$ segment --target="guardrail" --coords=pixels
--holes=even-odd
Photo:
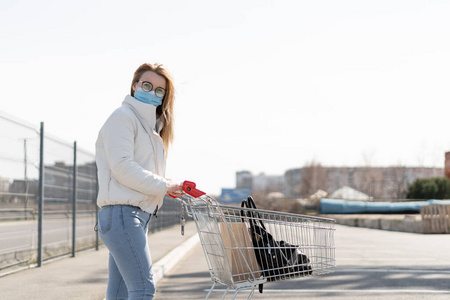
[[[441,233],[450,234],[450,205],[431,205],[420,208],[420,212],[422,217],[422,229],[423,233],[430,233],[443,234]]]
[[[5,220],[3,221],[10,220],[36,220],[38,216],[38,210],[30,208],[28,209],[0,209],[0,220]],[[44,215],[63,215],[68,218],[72,217],[72,210],[59,210],[57,211],[44,211]],[[97,212],[90,210],[77,210],[77,214],[89,214],[91,215]]]

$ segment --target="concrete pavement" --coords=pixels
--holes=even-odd
[[[98,251],[90,250],[78,252],[75,258],[64,257],[53,261],[45,262],[42,267],[25,270],[8,275],[0,277],[0,299],[7,300],[27,299],[32,300],[36,299],[43,300],[69,299],[98,300],[104,299],[106,290],[108,270],[108,249],[103,246]],[[149,243],[154,265],[154,272],[155,280],[158,281],[183,257],[185,252],[199,243],[194,222],[186,224],[185,235],[181,236],[179,225],[149,235]]]
[[[335,234],[337,267],[334,273],[320,276],[273,282],[264,285],[264,293],[260,294],[256,289],[252,299],[321,299],[325,300],[364,299],[368,300],[383,299],[395,300],[406,299],[416,300],[421,299],[450,299],[450,244],[448,240],[449,236],[441,234],[429,235],[360,228],[337,225]],[[201,245],[197,244],[184,258],[158,285],[158,300],[185,300],[204,299],[212,283]],[[213,292],[210,299],[220,299],[226,287],[218,286],[217,292]],[[249,293],[243,290],[236,299],[247,299]],[[228,293],[227,299],[231,298],[232,293]]]
[[[293,299],[308,298],[332,300],[337,299],[359,299],[363,297],[368,299],[450,299],[450,246],[447,235],[429,235],[386,231],[337,225],[336,238],[338,268],[335,273],[322,276],[283,281],[266,284],[262,295],[255,291],[254,299]],[[89,250],[77,253],[75,258],[64,258],[45,263],[41,268],[35,268],[0,277],[0,300],[27,299],[68,299],[101,300],[106,296],[108,250],[103,246],[99,251]],[[157,281],[157,300],[203,299],[212,283],[204,255],[198,239],[195,225],[192,221],[185,226],[185,237],[180,235],[180,226],[175,226],[165,230],[149,235],[149,242],[154,264],[154,271]],[[220,299],[222,293],[214,292],[211,299]],[[243,292],[237,299],[246,299],[247,295]],[[352,218],[362,218],[356,215]]]

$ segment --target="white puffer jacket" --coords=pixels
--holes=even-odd
[[[168,181],[164,178],[165,172],[165,156],[163,142],[159,134],[162,128],[162,122],[156,119],[156,108],[152,105],[143,103],[128,94],[120,107],[115,110],[100,130],[96,144],[96,161],[98,170],[99,190],[97,201],[98,207],[120,204],[136,206],[147,212],[152,213],[163,205],[163,199],[168,189]]]

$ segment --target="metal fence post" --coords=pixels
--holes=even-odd
[[[98,180],[97,165],[96,166],[96,170],[95,174],[96,182],[96,196],[97,198],[99,187]],[[95,216],[96,222],[96,226],[98,226],[98,206],[96,200],[94,201],[95,205],[95,208],[96,212]],[[95,230],[96,240],[96,250],[99,250],[99,237],[98,230]]]
[[[77,144],[75,140],[73,147],[74,147],[74,151],[73,172],[73,184],[72,205],[72,257],[75,257],[76,247],[76,210],[77,188]]]
[[[38,234],[37,257],[37,265],[39,268],[42,264],[42,247],[43,213],[44,203],[43,199],[44,193],[44,139],[44,124],[42,121],[40,124],[40,148],[39,171],[39,191],[38,200],[39,198],[38,207],[38,229],[37,236]]]

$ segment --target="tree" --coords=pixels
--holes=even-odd
[[[327,176],[325,168],[319,163],[312,162],[304,166],[302,170],[300,190],[301,196],[308,197],[315,192],[320,189],[325,190],[327,189]]]
[[[450,180],[444,177],[434,177],[432,178],[423,178],[415,180],[409,188],[407,194],[407,199],[450,199]]]

